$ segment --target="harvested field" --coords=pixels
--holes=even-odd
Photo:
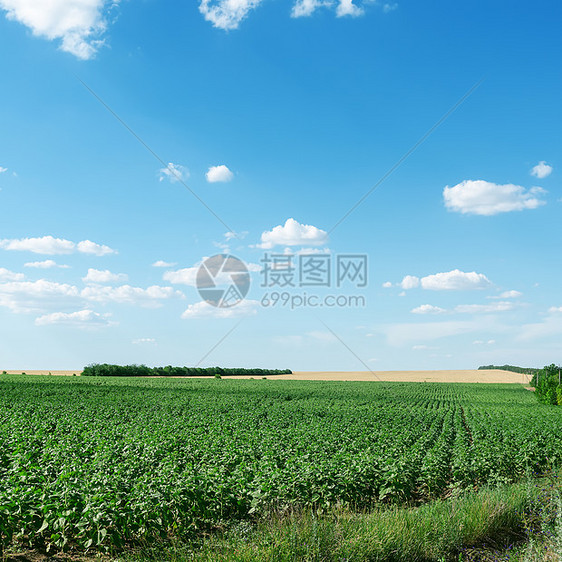
[[[342,381],[359,381],[363,382],[372,381],[399,382],[483,383],[506,384],[515,383],[526,384],[531,380],[530,376],[503,370],[421,370],[418,371],[296,371],[289,375],[272,375],[265,377],[269,379],[288,380]],[[70,371],[56,370],[51,371],[45,370],[17,370],[6,372],[10,374],[20,374],[24,372],[28,375],[44,375],[71,376],[75,374],[79,375],[81,370]],[[245,379],[257,377],[242,376],[222,377],[225,378]],[[208,377],[189,377],[193,378],[210,378]]]

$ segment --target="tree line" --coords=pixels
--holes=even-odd
[[[528,368],[510,365],[487,365],[478,367],[478,370],[503,370],[508,371],[525,374],[530,374],[534,375],[541,369],[535,368]]]
[[[293,374],[290,369],[235,368],[213,367],[175,367],[170,365],[163,367],[149,367],[145,365],[117,365],[116,364],[91,364],[85,367],[81,376],[113,376],[120,377],[165,376],[183,377],[196,376],[215,376],[244,375],[259,376],[270,375]]]

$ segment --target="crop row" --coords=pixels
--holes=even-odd
[[[415,502],[445,494],[449,489],[516,480],[526,473],[562,465],[562,417],[558,408],[536,404],[532,394],[517,386],[392,383],[328,383],[252,380],[246,381],[97,378],[7,377],[0,381],[0,537],[5,544],[16,538],[38,547],[120,548],[129,543],[174,535],[185,536],[213,528],[227,520],[257,517],[270,511],[306,506],[324,510],[335,504],[366,508],[377,502]]]

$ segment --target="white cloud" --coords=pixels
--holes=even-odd
[[[21,281],[25,278],[24,274],[20,273],[16,273],[9,270],[5,268],[0,268],[0,280],[1,282],[12,281]]]
[[[550,307],[548,310],[549,313],[554,314],[558,313],[562,313],[562,307]]]
[[[407,275],[401,280],[400,285],[404,290],[407,290],[415,288],[419,286],[420,282],[419,278],[415,276]]]
[[[390,288],[392,287],[392,283],[389,281],[385,282],[382,285],[383,288]]]
[[[353,0],[339,0],[339,3],[337,7],[336,12],[337,17],[343,17],[347,16],[356,17],[360,16],[364,14],[364,10],[353,3]]]
[[[50,236],[43,236],[43,237],[15,239],[4,239],[0,240],[0,249],[16,251],[28,251],[34,253],[47,255],[70,254],[77,252],[99,256],[118,253],[116,251],[107,246],[97,244],[88,240],[82,241],[77,244],[71,241]]]
[[[65,265],[59,265],[53,260],[48,260],[32,262],[28,262],[24,264],[24,267],[43,269],[58,268],[67,269],[71,266]]]
[[[412,345],[412,350],[435,350],[439,349],[438,347],[425,345],[414,345],[413,347]]]
[[[86,283],[94,283],[99,284],[117,282],[124,282],[128,280],[127,274],[120,273],[116,275],[108,270],[100,270],[89,268],[86,276],[81,279]]]
[[[473,341],[473,345],[491,345],[495,344],[495,340],[491,339],[486,341],[481,340],[477,340]]]
[[[295,18],[311,16],[318,8],[331,5],[331,2],[328,2],[320,0],[297,0],[293,6],[291,13],[291,17]]]
[[[50,255],[59,254],[70,254],[75,250],[76,244],[68,240],[56,238],[49,236],[45,236],[40,238],[6,239],[0,240],[0,248],[7,250],[20,251],[28,251],[33,253]]]
[[[482,289],[492,285],[484,274],[474,272],[464,272],[457,269],[448,272],[443,272],[421,278],[421,284],[422,288],[428,290],[463,290]]]
[[[300,245],[320,246],[328,242],[328,234],[324,231],[314,226],[302,224],[292,218],[288,218],[284,226],[279,225],[275,227],[270,231],[263,232],[261,236],[261,243],[257,246],[264,249],[270,249],[277,245],[293,246]]]
[[[203,301],[198,302],[194,304],[190,304],[186,310],[181,315],[181,319],[206,318],[229,318],[244,317],[256,315],[259,308],[259,302],[254,300],[243,300],[233,307],[227,308],[221,308],[215,307]]]
[[[79,253],[92,254],[98,256],[102,256],[110,254],[115,254],[118,252],[105,245],[101,245],[88,240],[86,240],[78,243],[76,247]]]
[[[50,0],[46,1],[30,0],[0,0],[0,8],[7,12],[6,18],[21,23],[31,29],[34,35],[51,40],[60,40],[60,46],[61,50],[68,52],[81,59],[91,59],[104,42],[102,36],[107,27],[107,9],[118,4],[118,0]]]
[[[153,344],[157,344],[156,339],[152,338],[139,338],[137,339],[132,340],[132,344],[139,345],[148,344],[152,345]]]
[[[113,325],[116,323],[109,320],[110,314],[100,314],[88,309],[70,313],[58,312],[47,314],[36,318],[35,323],[38,326],[58,324],[81,328],[102,327]]]
[[[5,173],[8,169],[4,167],[0,166],[0,173]]]
[[[180,164],[168,163],[167,167],[159,169],[159,181],[161,182],[167,179],[172,183],[185,182],[189,178],[190,174],[188,169]]]
[[[0,284],[0,305],[16,313],[27,312],[40,312],[46,309],[56,307],[73,305],[78,301],[79,295],[78,289],[74,286],[67,284],[62,284],[42,279],[34,282],[26,281],[14,281]]]
[[[490,296],[486,298],[495,299],[503,299],[518,298],[520,297],[524,294],[520,292],[515,290],[508,290],[510,291],[505,291],[500,294],[501,295],[495,296]]]
[[[226,30],[237,29],[240,23],[248,14],[251,10],[256,8],[263,0],[201,0],[199,10],[206,20],[212,23],[214,27]]]
[[[423,304],[411,310],[412,313],[417,314],[441,314],[446,312],[446,310],[440,307],[435,306],[427,304]]]
[[[94,285],[83,289],[80,294],[84,299],[96,302],[105,303],[111,302],[133,304],[148,307],[156,307],[161,306],[161,301],[173,298],[181,298],[185,295],[171,287],[151,286],[145,289],[128,285],[122,285],[117,287]]]
[[[529,209],[535,209],[546,202],[536,197],[546,192],[541,188],[534,187],[527,191],[521,186],[510,184],[501,185],[481,180],[466,180],[452,187],[446,186],[443,191],[444,205],[450,210],[466,214],[472,214],[490,216],[505,212],[518,211]]]
[[[163,280],[167,281],[173,284],[181,284],[190,286],[195,287],[197,286],[196,279],[199,266],[196,266],[188,268],[184,268],[174,271],[168,271],[163,274]]]
[[[228,182],[233,179],[234,175],[230,169],[225,165],[219,165],[217,166],[211,166],[206,174],[206,178],[208,183],[224,182]]]
[[[460,313],[488,313],[503,312],[513,310],[515,307],[515,303],[507,301],[503,301],[495,303],[485,305],[477,304],[473,304],[457,305],[454,309],[455,312]]]
[[[158,260],[152,264],[153,267],[162,268],[166,268],[173,267],[177,265],[177,263],[173,262],[167,262],[162,260]]]
[[[544,161],[541,161],[531,169],[530,174],[540,179],[542,179],[550,175],[553,171],[553,167],[549,165]]]

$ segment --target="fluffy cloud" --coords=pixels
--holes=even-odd
[[[283,226],[279,225],[275,227],[270,231],[263,232],[261,236],[261,243],[257,246],[264,249],[270,249],[277,245],[293,246],[300,245],[320,246],[328,242],[328,233],[314,226],[302,224],[290,217]]]
[[[546,203],[537,197],[545,192],[542,188],[536,187],[527,190],[521,186],[510,184],[501,185],[481,180],[466,180],[452,187],[446,186],[443,191],[444,202],[447,209],[464,214],[472,214],[488,216],[506,212],[534,209]]]
[[[297,0],[293,6],[291,13],[291,17],[295,18],[312,16],[311,15],[320,8],[325,7],[330,8],[334,7],[334,2],[330,0]],[[339,17],[349,16],[354,17],[360,16],[364,14],[364,9],[354,4],[352,0],[338,0],[335,4],[336,16]],[[385,13],[390,12],[393,8],[390,4],[386,4],[381,7]]]
[[[181,319],[208,318],[229,318],[244,317],[256,315],[259,307],[259,302],[254,300],[242,300],[235,306],[228,308],[221,308],[215,307],[203,301],[198,302],[194,304],[190,304],[186,310],[181,314]]]
[[[122,285],[117,287],[95,285],[84,288],[79,295],[84,299],[96,302],[105,303],[111,302],[132,304],[147,307],[156,307],[161,306],[161,301],[173,298],[182,298],[184,295],[170,287],[155,286],[151,286],[145,289],[128,285]]]
[[[329,2],[318,0],[297,0],[293,6],[291,13],[291,17],[295,18],[302,17],[307,17],[312,15],[318,8],[326,6],[330,6],[331,3]]]
[[[201,0],[199,10],[206,20],[212,23],[214,27],[226,30],[237,29],[241,21],[247,16],[250,11],[254,9],[260,4],[262,0]]]
[[[98,256],[102,256],[110,254],[115,254],[118,252],[105,245],[101,245],[88,240],[79,242],[76,246],[78,252],[86,254],[90,254]]]
[[[108,270],[100,270],[89,268],[86,276],[81,279],[86,283],[94,283],[99,284],[117,282],[123,282],[128,280],[127,274],[120,273],[116,275]]]
[[[411,310],[412,313],[417,314],[441,314],[446,312],[446,310],[442,308],[428,304],[424,304],[417,307]]]
[[[35,323],[37,326],[41,326],[59,324],[75,327],[83,328],[92,327],[101,327],[113,325],[116,323],[109,321],[110,314],[100,314],[88,309],[71,313],[57,312],[44,315],[36,318]]]
[[[48,260],[32,262],[28,262],[24,264],[24,267],[42,269],[60,268],[67,269],[71,266],[65,265],[59,265],[53,260]]]
[[[0,173],[3,173],[7,171],[8,169],[4,167],[0,166]]]
[[[137,338],[139,339],[132,340],[132,343],[136,345],[151,344],[157,344],[156,339],[152,338]]]
[[[430,290],[463,290],[482,289],[492,285],[484,274],[474,272],[464,272],[456,269],[449,272],[445,272],[427,276],[421,279],[421,285],[423,289]]]
[[[0,8],[6,11],[7,18],[19,22],[31,29],[34,35],[51,40],[59,40],[61,49],[72,54],[81,59],[91,59],[103,43],[102,36],[107,27],[107,9],[117,4],[119,0],[51,0],[47,1],[27,0],[0,0]]]
[[[25,278],[24,274],[18,273],[13,272],[5,268],[0,268],[0,282],[15,281],[21,281]]]
[[[419,286],[420,282],[419,278],[415,276],[407,275],[401,280],[400,286],[405,290],[407,290],[415,288]]]
[[[398,285],[405,290],[414,289],[421,285],[424,290],[460,290],[483,289],[492,284],[484,274],[473,272],[464,272],[456,269],[454,270],[430,275],[420,278],[410,275],[406,275]],[[393,286],[385,282],[386,287]]]
[[[343,17],[347,16],[356,17],[360,16],[364,14],[364,10],[354,4],[353,5],[353,0],[339,0],[339,3],[336,9],[336,13],[337,17]]]
[[[392,282],[388,281],[386,283],[385,281],[382,285],[383,288],[391,288],[392,286]]]
[[[188,268],[184,268],[174,271],[168,271],[163,274],[163,280],[167,281],[173,284],[181,284],[195,287],[197,285],[196,282],[197,273],[199,269],[199,266],[195,266]]]
[[[116,251],[107,246],[98,244],[88,240],[77,243],[64,239],[56,238],[52,236],[44,236],[44,237],[16,239],[6,239],[0,240],[0,249],[19,251],[28,251],[34,253],[48,255],[67,254],[71,254],[76,252],[101,256],[118,253]]]
[[[233,179],[234,175],[230,169],[225,165],[211,166],[206,174],[206,178],[209,183],[224,182],[228,182]]]
[[[0,305],[16,313],[27,312],[41,312],[52,307],[71,306],[77,303],[79,298],[79,292],[76,287],[68,284],[62,284],[42,279],[34,282],[26,281],[14,281],[0,284]]]
[[[162,260],[158,260],[152,264],[153,267],[162,268],[174,267],[178,263],[171,262],[167,262]]]
[[[190,175],[189,170],[185,167],[179,164],[169,163],[167,167],[159,169],[159,181],[161,182],[167,179],[172,183],[184,182],[188,179]]]
[[[550,175],[553,171],[553,167],[545,163],[545,161],[541,161],[531,169],[530,174],[540,179],[544,178]]]

